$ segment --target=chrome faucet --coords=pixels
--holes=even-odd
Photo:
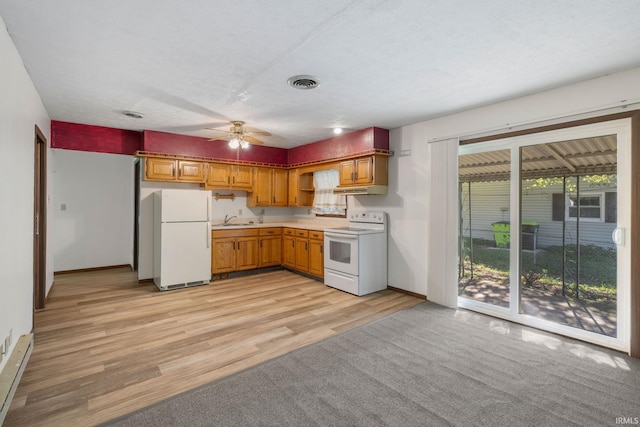
[[[228,217],[228,215],[225,215],[225,217],[223,221],[223,225],[227,225],[233,218],[237,218],[237,216],[234,216]]]

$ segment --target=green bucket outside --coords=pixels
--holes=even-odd
[[[510,243],[510,221],[499,221],[492,224],[496,246],[500,248],[508,248]],[[539,227],[539,223],[534,221],[529,221],[525,222],[522,222],[522,233],[534,233],[537,228]]]
[[[499,222],[492,223],[493,230],[494,232],[494,236],[496,247],[503,248],[508,248],[510,241],[510,223],[507,221],[501,221]]]

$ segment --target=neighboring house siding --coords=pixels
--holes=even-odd
[[[471,232],[474,239],[494,239],[492,223],[500,221],[508,221],[510,213],[508,209],[503,212],[503,208],[509,208],[509,181],[496,181],[494,182],[479,182],[471,183]],[[534,221],[540,224],[537,237],[537,244],[539,248],[562,244],[562,229],[563,221],[553,221],[553,194],[562,193],[562,185],[555,185],[542,189],[530,190],[522,197],[522,217],[524,222]],[[612,233],[616,226],[616,222],[590,222],[584,220],[580,222],[580,243],[584,245],[593,245],[614,248],[611,238]],[[469,236],[469,204],[468,183],[462,183],[463,231],[464,236]],[[566,221],[565,238],[566,244],[575,244],[577,233],[575,221]],[[594,189],[585,189],[581,194],[616,192],[616,187]]]

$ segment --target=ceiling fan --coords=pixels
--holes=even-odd
[[[229,140],[229,146],[233,149],[240,147],[247,149],[250,144],[260,145],[264,143],[253,136],[271,136],[271,134],[267,132],[257,132],[247,131],[244,127],[244,121],[232,121],[230,129],[225,135],[209,139],[209,141],[222,140]],[[226,132],[216,129],[207,128],[210,130],[221,132]]]

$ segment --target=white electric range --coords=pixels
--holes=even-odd
[[[387,288],[387,214],[383,212],[359,211],[348,214],[349,223],[348,227],[328,229],[324,231],[324,284],[359,296],[382,290]]]

